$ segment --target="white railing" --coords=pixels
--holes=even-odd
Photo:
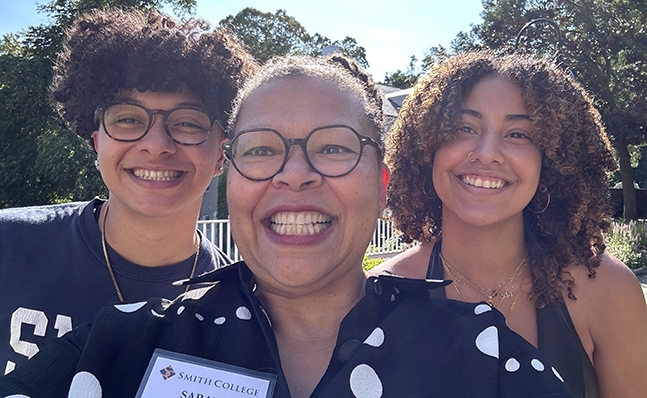
[[[234,261],[239,261],[241,257],[231,235],[231,228],[229,220],[199,220],[197,226],[204,235],[208,239],[219,247]],[[391,221],[380,220],[378,222],[366,254],[372,257],[378,257],[398,253],[404,250],[407,246],[398,239]]]

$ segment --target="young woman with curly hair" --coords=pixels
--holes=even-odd
[[[221,28],[211,31],[205,21],[193,20],[178,23],[171,18],[154,12],[115,10],[90,12],[76,20],[68,31],[64,47],[55,64],[51,97],[63,120],[72,123],[80,137],[90,139],[97,153],[96,164],[109,191],[109,201],[97,198],[88,202],[3,210],[0,216],[0,373],[6,374],[38,352],[43,342],[52,337],[60,336],[78,325],[90,322],[101,307],[116,301],[139,300],[154,296],[175,297],[186,289],[172,286],[172,282],[218,268],[230,262],[222,252],[199,234],[196,227],[203,194],[215,176],[221,173],[224,159],[221,146],[225,136],[220,123],[225,123],[238,87],[255,68],[251,57],[229,32]]]
[[[387,161],[393,172],[389,188],[388,207],[404,241],[421,243],[382,264],[372,273],[389,272],[407,277],[454,280],[439,296],[467,302],[485,301],[502,312],[511,328],[545,353],[578,397],[643,397],[647,388],[647,312],[643,293],[633,273],[622,263],[606,253],[602,233],[609,227],[610,211],[607,175],[616,166],[605,130],[588,94],[570,75],[548,61],[519,55],[497,56],[490,53],[473,53],[455,56],[439,64],[419,80],[405,104],[387,140]]]

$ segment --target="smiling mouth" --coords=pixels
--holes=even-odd
[[[479,177],[474,178],[467,176],[461,176],[460,178],[462,182],[468,185],[488,189],[500,189],[507,185],[507,182],[499,179],[491,179]]]
[[[318,212],[282,212],[273,215],[270,219],[270,229],[280,235],[291,235],[304,236],[317,234],[330,227],[332,223],[332,217]]]
[[[171,181],[177,179],[184,173],[177,170],[166,170],[158,171],[143,169],[133,169],[132,172],[136,177],[144,180],[161,181]]]

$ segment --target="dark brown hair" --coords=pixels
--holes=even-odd
[[[185,88],[202,96],[209,113],[224,124],[231,109],[231,102],[243,80],[255,70],[255,64],[243,46],[235,41],[232,34],[223,27],[210,32],[208,22],[191,18],[178,24],[173,18],[154,12],[147,13],[136,10],[111,9],[91,12],[77,19],[67,32],[64,48],[55,63],[51,97],[55,107],[64,119],[74,124],[77,132],[81,137],[89,138],[96,127],[93,114],[98,107],[114,101],[123,89],[136,89],[141,92],[149,90],[175,92]]]
[[[387,139],[387,162],[393,171],[387,205],[404,242],[428,242],[442,233],[441,202],[434,190],[431,177],[435,151],[445,142],[451,139],[460,119],[459,112],[464,101],[475,85],[485,78],[502,77],[518,86],[534,124],[533,140],[542,154],[542,169],[537,193],[529,205],[536,212],[524,209],[525,235],[533,284],[532,297],[538,307],[562,300],[561,286],[567,287],[569,297],[574,299],[572,292],[572,280],[563,269],[568,266],[585,265],[593,278],[605,247],[601,233],[608,229],[611,212],[607,182],[608,172],[615,168],[612,150],[599,116],[588,94],[569,74],[547,60],[520,55],[496,56],[488,51],[454,56],[436,66],[416,83],[413,93],[408,97]],[[551,200],[545,211],[535,214],[547,204],[549,195]]]

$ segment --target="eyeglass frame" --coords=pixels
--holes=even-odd
[[[220,122],[216,117],[210,115],[203,109],[197,107],[183,106],[173,108],[169,110],[157,109],[150,109],[142,105],[128,102],[117,102],[98,107],[95,111],[94,118],[98,128],[103,125],[105,133],[113,140],[121,142],[135,142],[140,140],[148,134],[153,124],[153,117],[155,114],[159,114],[163,116],[163,122],[164,130],[172,141],[178,144],[186,146],[195,146],[203,144],[209,138],[215,122],[223,131],[225,131]],[[144,133],[137,138],[131,139],[122,139],[113,137],[108,131],[107,127],[105,125],[105,113],[107,109],[116,105],[128,105],[137,107],[145,111],[148,116],[148,125]],[[209,117],[210,125],[207,135],[203,140],[197,143],[184,143],[179,141],[174,138],[169,129],[167,124],[168,116],[173,112],[182,109],[188,109],[202,112]]]
[[[284,168],[287,163],[291,147],[295,145],[299,146],[303,151],[306,161],[310,168],[322,176],[330,178],[336,178],[345,176],[351,173],[358,165],[362,159],[364,147],[368,145],[375,147],[378,151],[379,155],[379,159],[383,159],[384,151],[381,143],[368,136],[360,134],[352,127],[344,124],[334,124],[317,127],[312,130],[303,138],[294,138],[290,139],[286,138],[277,130],[270,128],[252,128],[239,131],[229,140],[222,144],[222,149],[225,156],[232,164],[237,171],[245,178],[254,181],[263,181],[270,180],[283,171]],[[307,141],[315,132],[330,128],[346,128],[356,135],[360,142],[359,156],[353,167],[345,173],[338,175],[327,175],[318,170],[312,163],[308,155],[307,148]],[[275,133],[282,141],[286,150],[284,156],[283,162],[276,172],[270,176],[265,178],[251,178],[244,174],[237,166],[232,154],[232,143],[242,134],[256,131],[269,131]]]

